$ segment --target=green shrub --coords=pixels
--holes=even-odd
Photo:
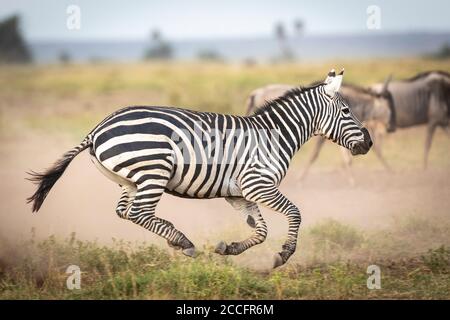
[[[421,257],[422,261],[427,267],[431,269],[432,272],[443,273],[450,273],[450,247],[441,246],[436,249],[429,249],[427,253]]]
[[[352,227],[341,223],[332,219],[328,219],[324,222],[316,225],[309,229],[308,235],[312,238],[314,243],[317,248],[324,249],[334,249],[336,248],[349,250],[356,248],[360,246],[364,239],[362,235],[359,231]]]

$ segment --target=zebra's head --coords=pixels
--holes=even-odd
[[[336,143],[350,150],[353,155],[366,154],[373,144],[368,131],[354,115],[346,102],[339,92],[342,82],[344,70],[342,70],[337,76],[334,69],[329,72],[327,77],[324,82],[323,89],[324,100],[325,102],[318,115],[316,130],[316,134],[322,135]]]

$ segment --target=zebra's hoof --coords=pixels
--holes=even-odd
[[[226,253],[227,248],[227,244],[223,241],[222,241],[217,244],[215,249],[215,253],[217,253],[221,255],[225,255]]]
[[[275,254],[274,258],[274,262],[273,267],[274,269],[284,264],[284,262],[280,254],[278,253],[276,254]]]
[[[190,247],[192,248],[183,249],[182,252],[184,255],[194,258],[196,254],[196,252],[195,247]]]

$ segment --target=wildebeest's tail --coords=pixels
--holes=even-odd
[[[50,190],[56,182],[61,176],[72,160],[81,152],[92,145],[92,138],[90,133],[80,144],[64,154],[53,166],[42,173],[38,173],[32,171],[28,173],[31,177],[27,178],[29,180],[38,185],[36,192],[31,196],[27,200],[28,203],[32,203],[32,211],[37,212],[40,208]]]

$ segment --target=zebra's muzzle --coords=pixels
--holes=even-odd
[[[364,136],[364,140],[359,142],[355,143],[352,149],[351,150],[352,155],[366,154],[370,149],[373,144],[369,133],[367,129],[366,128],[362,128],[361,130]]]

